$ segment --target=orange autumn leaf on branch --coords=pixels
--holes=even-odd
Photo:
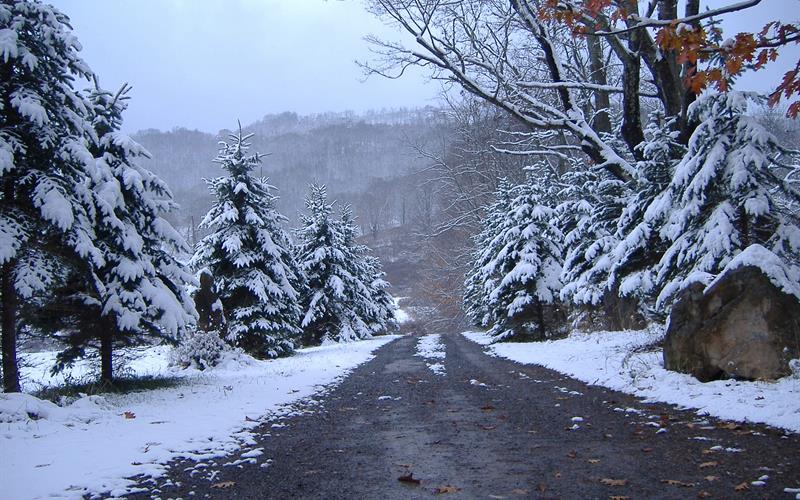
[[[625,2],[617,0],[547,0],[540,6],[539,15],[542,19],[559,21],[572,28],[575,35],[583,35],[597,31],[604,36],[616,36],[624,39],[630,31],[637,29],[647,29],[653,34],[659,49],[675,53],[678,62],[687,65],[684,81],[686,87],[697,94],[710,87],[722,92],[729,90],[731,82],[746,71],[758,71],[777,60],[780,48],[787,45],[800,43],[800,22],[770,21],[758,32],[743,32],[726,39],[722,37],[722,32],[711,19],[698,16],[681,19],[667,20],[636,16],[629,16],[624,7]],[[769,95],[768,103],[774,107],[783,99],[792,100],[786,114],[795,118],[800,112],[800,60],[794,68],[786,72]]]

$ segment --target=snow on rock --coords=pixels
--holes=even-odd
[[[636,348],[657,342],[663,335],[662,327],[649,330],[587,333],[575,332],[565,339],[528,343],[498,343],[487,347],[487,353],[521,363],[541,365],[593,385],[598,385],[642,397],[649,401],[664,402],[698,410],[700,414],[706,414],[725,419],[762,423],[800,433],[800,377],[797,373],[774,382],[756,382],[725,380],[702,383],[689,375],[664,370],[661,351],[635,352]],[[483,332],[464,332],[465,337],[483,345],[491,344],[491,338]]]
[[[446,356],[445,345],[442,343],[440,334],[429,334],[419,338],[416,347],[416,356],[424,358],[429,369],[438,375],[445,375],[445,369],[443,364],[435,361],[438,360],[444,360]]]
[[[176,387],[133,393],[83,397],[63,407],[27,394],[0,394],[0,460],[3,472],[2,497],[7,498],[75,498],[106,492],[118,497],[132,490],[133,484],[125,478],[140,474],[159,476],[165,472],[165,463],[177,457],[207,458],[223,456],[238,450],[245,444],[255,444],[251,430],[265,414],[272,418],[292,412],[285,406],[320,391],[320,387],[338,383],[350,370],[372,358],[372,352],[398,336],[384,336],[366,341],[303,349],[291,357],[261,361],[230,352],[218,367],[203,371],[169,369],[167,349],[155,348],[139,353],[141,357],[128,363],[128,370],[138,374],[174,376],[180,379]],[[27,388],[63,382],[64,375],[57,377],[46,375],[55,353],[27,355],[23,372]],[[79,376],[90,368],[79,364],[75,369]],[[246,460],[256,461],[257,452],[246,452]]]

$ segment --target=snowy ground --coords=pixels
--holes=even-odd
[[[655,342],[663,333],[662,329],[652,330],[615,332],[573,333],[567,338],[553,341],[530,343],[502,343],[490,345],[491,339],[483,332],[464,332],[464,337],[487,346],[488,353],[525,364],[537,364],[560,372],[590,384],[602,386],[643,397],[647,400],[665,402],[699,410],[700,414],[706,414],[726,419],[763,423],[800,433],[800,376],[787,377],[775,382],[757,382],[721,381],[702,383],[689,375],[664,370],[661,352],[633,353],[634,349]]]
[[[387,336],[366,341],[304,349],[291,357],[268,361],[257,361],[242,355],[228,357],[223,364],[210,371],[172,370],[167,367],[168,349],[158,348],[140,352],[139,358],[129,363],[129,369],[138,374],[178,376],[181,380],[177,387],[122,395],[87,396],[62,407],[26,394],[0,394],[0,463],[2,467],[2,497],[12,499],[49,497],[79,498],[86,494],[107,491],[122,495],[131,484],[123,478],[139,474],[160,475],[164,470],[164,463],[176,457],[220,457],[252,442],[250,430],[264,420],[286,415],[293,411],[287,405],[323,392],[357,366],[371,359],[373,351],[397,337]],[[53,379],[46,374],[53,359],[52,352],[27,355],[24,375],[28,388],[35,390],[37,383],[59,383],[64,377]],[[71,376],[80,378],[88,367],[79,365]]]
[[[403,324],[408,322],[412,319],[408,312],[400,306],[400,301],[408,297],[394,297],[394,303],[396,308],[395,311],[395,319],[398,324]]]
[[[445,346],[441,341],[441,336],[438,334],[429,334],[419,338],[416,347],[416,355],[424,358],[428,367],[434,374],[441,375],[445,375],[445,369],[444,364],[440,362],[444,360],[446,356]]]

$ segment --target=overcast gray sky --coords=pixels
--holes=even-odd
[[[267,114],[290,110],[303,114],[330,111],[379,109],[385,107],[435,105],[439,84],[427,83],[421,71],[410,71],[398,81],[373,76],[365,82],[354,60],[367,60],[370,56],[367,43],[361,38],[370,33],[389,39],[401,39],[401,35],[366,12],[359,0],[48,0],[71,17],[75,33],[84,46],[83,57],[100,77],[102,86],[113,90],[126,81],[134,87],[125,129],[188,127],[212,132],[231,127],[237,118],[248,124]],[[757,8],[725,17],[725,30],[731,33],[758,30],[769,20],[797,21],[800,16],[800,0],[765,0]],[[794,47],[782,50],[788,55],[767,71],[745,76],[739,86],[766,92],[798,58],[799,49]],[[713,0],[703,5],[730,4],[732,0]]]
[[[362,84],[363,74],[353,61],[369,59],[368,44],[361,39],[370,32],[398,40],[399,35],[365,11],[360,1],[284,0],[46,0],[71,17],[74,32],[83,45],[82,56],[99,76],[104,87],[114,89],[127,80],[133,87],[125,128],[131,131],[150,127],[164,129],[181,126],[212,132],[231,127],[238,119],[247,124],[269,113],[295,111],[302,114],[329,111],[380,109],[386,107],[434,105],[439,88],[437,84],[427,84],[419,71],[396,81],[372,77]]]

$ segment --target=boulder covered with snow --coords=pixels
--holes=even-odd
[[[672,310],[664,343],[664,366],[668,369],[691,374],[703,382],[726,377],[756,380],[776,379],[791,374],[789,360],[800,357],[800,302],[794,294],[788,294],[758,267],[747,265],[730,269],[708,287],[698,282],[685,289]]]

